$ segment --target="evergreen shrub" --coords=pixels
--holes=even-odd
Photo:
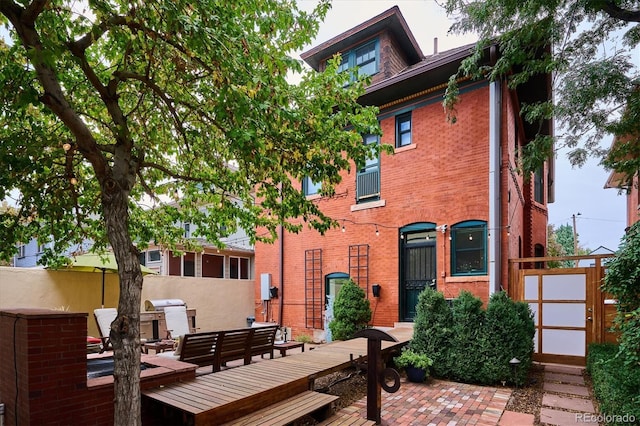
[[[523,302],[516,302],[509,298],[505,292],[499,292],[492,295],[487,307],[483,331],[482,348],[481,352],[484,359],[479,373],[478,382],[487,384],[499,382],[514,382],[518,385],[524,383],[532,363],[532,356],[534,347],[533,340],[535,333],[535,325],[532,314],[527,304]],[[514,357],[521,361],[517,370],[517,377],[514,377],[509,361]]]
[[[483,362],[482,351],[482,341],[484,328],[485,313],[482,307],[482,301],[467,291],[462,291],[458,298],[454,299],[452,305],[453,329],[450,358],[451,366],[450,378],[467,383],[479,382],[479,372]]]
[[[628,363],[624,353],[619,351],[619,345],[608,343],[590,344],[587,359],[587,372],[591,376],[594,392],[599,403],[600,413],[607,418],[607,425],[624,425],[640,423],[640,366]]]
[[[372,313],[370,307],[370,303],[366,298],[365,292],[350,279],[342,286],[335,299],[333,308],[334,318],[329,324],[333,339],[338,340],[346,340],[351,338],[356,332],[367,328],[367,325],[371,318]]]
[[[453,320],[451,310],[442,293],[426,287],[419,296],[414,323],[414,330],[412,339],[409,347],[416,352],[427,355],[433,362],[431,369],[434,375],[441,377],[447,377],[450,371],[449,352],[450,352]]]
[[[524,383],[532,363],[533,345],[535,326],[529,306],[523,302],[514,302],[504,292],[493,294],[485,312],[480,299],[465,291],[449,306],[442,293],[431,289],[425,289],[419,296],[414,323],[414,333],[409,346],[413,351],[426,355],[434,361],[431,370],[434,376],[470,383],[495,384],[506,382],[520,384]],[[513,376],[512,368],[509,362],[514,357],[520,361],[517,378]]]

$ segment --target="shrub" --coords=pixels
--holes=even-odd
[[[312,343],[313,340],[309,335],[305,334],[301,334],[295,338],[295,341],[305,343]]]
[[[624,360],[631,365],[640,366],[640,284],[640,227],[640,222],[637,222],[628,229],[623,239],[620,250],[608,265],[608,269],[604,281],[603,289],[611,294],[618,300],[617,313],[614,323],[620,332],[620,345],[619,350],[624,353]]]
[[[616,422],[615,418],[622,418],[626,415],[628,420],[632,415],[636,421],[640,421],[640,368],[629,363],[624,357],[624,353],[619,352],[619,345],[606,343],[604,344],[590,344],[587,358],[587,371],[592,378],[593,388],[600,405],[600,412],[604,415],[609,415],[614,421],[607,424],[616,425],[630,424],[627,422]]]
[[[334,318],[329,324],[333,339],[339,340],[346,340],[351,338],[356,332],[367,328],[367,324],[371,319],[371,314],[370,304],[363,289],[358,286],[350,279],[341,288],[336,297],[333,308]]]
[[[407,367],[412,367],[416,368],[423,369],[428,372],[430,367],[432,366],[433,362],[429,357],[423,354],[418,353],[413,350],[409,348],[403,348],[403,349],[399,357],[394,358],[394,362],[397,367],[403,369]]]
[[[449,353],[451,345],[452,327],[453,320],[451,310],[442,293],[429,288],[427,288],[420,293],[416,310],[416,315],[414,319],[414,328],[413,337],[410,343],[410,348],[416,352],[424,354],[433,360],[432,370],[435,375],[441,377],[447,377],[450,371]]]
[[[479,382],[479,373],[483,360],[481,351],[482,347],[482,335],[485,313],[482,307],[482,301],[467,291],[462,291],[458,298],[454,299],[452,307],[453,325],[453,330],[450,355],[451,368],[450,377],[455,380],[471,383]]]
[[[409,346],[413,351],[426,355],[433,360],[432,371],[433,375],[469,383],[495,384],[514,380],[509,362],[514,356],[521,361],[518,371],[517,383],[523,383],[531,366],[535,328],[531,311],[526,303],[513,301],[504,293],[495,293],[490,300],[486,312],[482,307],[482,301],[468,292],[462,292],[450,308],[442,293],[426,288],[419,296],[414,323],[414,334]]]
[[[532,314],[527,304],[523,302],[516,302],[509,298],[505,292],[499,292],[492,295],[487,307],[482,335],[482,346],[481,351],[483,358],[479,375],[479,382],[489,384],[499,382],[514,382],[518,384],[524,383],[532,363],[533,346],[533,338],[535,334],[535,325]],[[520,361],[517,378],[514,378],[509,361],[515,357]]]

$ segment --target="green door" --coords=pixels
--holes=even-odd
[[[413,321],[419,294],[428,286],[435,289],[436,287],[436,234],[435,230],[429,230],[409,233],[405,234],[402,242],[401,261],[400,317],[402,321]]]

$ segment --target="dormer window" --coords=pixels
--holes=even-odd
[[[346,52],[342,52],[342,61],[338,69],[339,72],[341,72],[358,67],[358,77],[375,75],[379,69],[379,44],[377,40],[366,44]]]

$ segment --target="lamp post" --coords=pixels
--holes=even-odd
[[[517,389],[518,387],[518,368],[521,362],[520,360],[514,357],[509,362],[509,363],[511,367],[512,373],[516,387]]]

